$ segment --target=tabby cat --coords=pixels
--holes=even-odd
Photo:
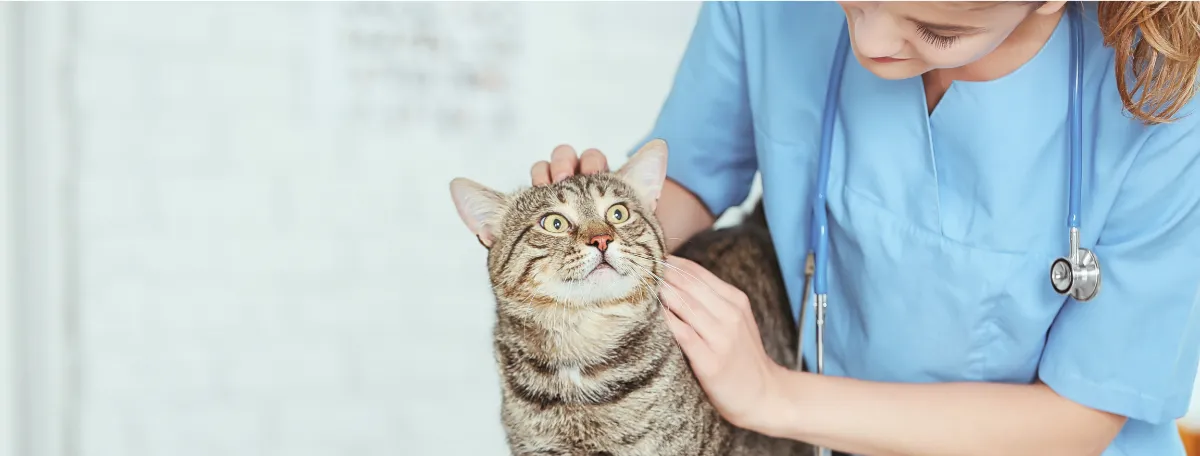
[[[655,140],[642,147],[618,172],[575,176],[558,183],[504,194],[462,178],[451,181],[451,192],[460,217],[488,250],[487,263],[498,308],[493,344],[502,385],[501,420],[513,455],[626,456],[811,455],[811,447],[799,442],[771,438],[732,426],[718,414],[700,387],[664,319],[665,309],[656,298],[665,272],[665,237],[653,214],[665,177],[667,158],[666,142]],[[674,252],[696,262],[749,295],[768,355],[782,365],[795,369],[796,333],[775,256],[760,210],[740,226],[699,234]]]

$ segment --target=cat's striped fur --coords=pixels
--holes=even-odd
[[[513,455],[627,456],[810,455],[812,447],[798,442],[770,438],[730,426],[708,401],[663,319],[664,309],[657,300],[664,270],[665,238],[652,212],[665,168],[665,143],[649,144],[616,173],[576,176],[559,183],[503,195],[463,180],[454,194],[461,214],[489,248],[488,266],[498,304],[494,346],[502,385],[502,420]],[[771,243],[763,219],[754,216],[741,226],[699,234],[675,253],[696,261],[750,296],[767,351],[780,364],[794,368],[796,336]],[[542,227],[549,215],[555,221],[569,221],[569,228],[561,232]],[[601,249],[597,236],[612,238]],[[611,268],[596,267],[601,257]],[[614,218],[615,209],[627,215]]]

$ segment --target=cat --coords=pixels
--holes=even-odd
[[[511,453],[517,456],[737,456],[814,454],[811,446],[801,442],[769,437],[733,426],[720,416],[699,385],[666,323],[658,293],[671,291],[663,281],[667,243],[654,212],[666,175],[667,143],[656,138],[641,148],[617,171],[571,177],[558,183],[502,193],[461,177],[451,181],[451,193],[460,218],[488,251],[487,263],[496,305],[494,351],[501,382],[501,421]],[[766,351],[780,365],[796,370],[796,330],[761,206],[741,225],[697,234],[673,253],[696,262],[748,294]]]

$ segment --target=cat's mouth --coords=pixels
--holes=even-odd
[[[587,276],[589,278],[603,274],[620,274],[616,270],[607,260],[602,258],[600,261]]]
[[[640,286],[645,286],[644,280],[632,274],[631,268],[637,269],[637,265],[631,262],[621,254],[616,254],[601,252],[589,252],[590,256],[560,272],[559,280],[543,284],[546,294],[568,304],[586,305],[624,299]]]
[[[605,256],[601,256],[595,266],[585,275],[584,280],[593,280],[610,278],[614,278],[622,275],[609,261]]]

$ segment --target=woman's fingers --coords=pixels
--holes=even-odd
[[[664,275],[666,281],[685,291],[690,295],[702,298],[709,312],[717,319],[723,321],[729,320],[736,312],[735,308],[728,303],[725,295],[719,287],[723,282],[713,276],[701,267],[690,261],[674,257],[668,257],[667,264],[669,265]]]
[[[537,186],[550,184],[551,180],[550,175],[550,163],[544,160],[535,163],[531,169],[531,177],[532,185]]]
[[[685,276],[689,279],[688,292],[693,295],[707,295],[714,296],[713,304],[709,309],[712,314],[723,323],[745,326],[757,330],[755,319],[748,298],[745,293],[720,279],[703,267],[689,260],[678,257],[669,257],[667,261],[677,269],[679,275]]]
[[[681,269],[669,268],[664,275],[664,280],[668,285],[666,291],[659,291],[664,303],[695,330],[698,335],[703,339],[708,350],[716,357],[723,356],[733,349],[738,328],[750,327],[746,321],[754,319],[747,306],[744,311],[729,302],[694,273]],[[678,299],[682,299],[687,307],[679,309]]]
[[[579,165],[581,174],[594,174],[608,171],[608,166],[606,158],[598,149],[593,148],[589,148],[582,153],[580,157],[580,163]]]
[[[696,331],[672,311],[668,311],[664,313],[668,326],[687,358],[693,370],[699,373],[711,372],[714,368],[714,359],[712,351],[708,348],[703,340]]]
[[[578,158],[574,149],[570,146],[565,144],[559,146],[554,149],[551,155],[550,166],[550,171],[551,181],[556,183],[566,179],[575,174],[578,164]]]
[[[748,307],[748,301],[745,293],[717,277],[708,270],[692,261],[684,258],[673,256],[667,256],[667,263],[678,268],[691,277],[697,280],[717,294],[732,304]]]
[[[576,174],[593,174],[609,171],[606,157],[597,149],[591,148],[584,151],[582,155],[577,156],[574,148],[569,145],[563,144],[553,150],[549,161],[540,161],[534,164],[530,171],[532,185],[537,186],[560,182]]]
[[[680,319],[694,330],[701,338],[706,340],[712,337],[718,329],[718,320],[709,308],[711,304],[702,302],[689,293],[679,285],[671,282],[671,276],[669,272],[665,276],[665,284],[659,292],[661,302]]]
[[[703,347],[703,341],[693,328],[683,321],[673,311],[667,310],[664,314],[666,322],[678,342],[685,351],[689,353]]]

